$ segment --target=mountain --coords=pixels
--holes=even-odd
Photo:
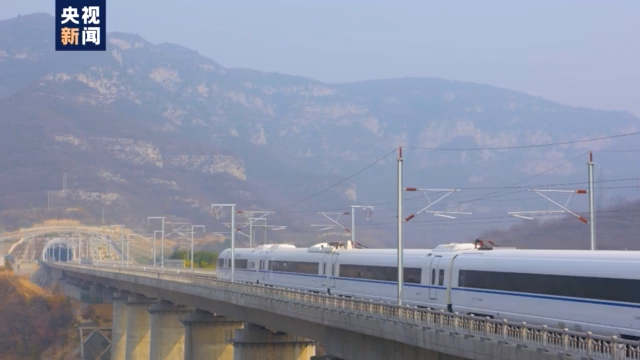
[[[53,52],[53,17],[46,14],[32,14],[0,22],[0,166],[0,205],[6,218],[64,216],[100,221],[104,209],[107,223],[126,223],[132,226],[145,223],[146,216],[165,215],[222,228],[209,212],[210,203],[237,203],[240,209],[276,209],[268,222],[291,226],[281,237],[311,244],[321,233],[309,232],[309,224],[329,222],[316,213],[321,210],[348,211],[351,203],[377,204],[372,220],[365,224],[358,214],[359,237],[376,246],[394,238],[395,154],[390,155],[353,177],[349,176],[401,145],[405,147],[405,185],[426,188],[463,188],[433,209],[472,212],[471,218],[440,224],[420,213],[427,225],[407,225],[408,245],[426,246],[445,241],[460,241],[494,225],[471,220],[475,216],[488,216],[537,206],[536,201],[490,196],[491,188],[508,186],[539,174],[536,184],[583,183],[587,175],[575,161],[555,170],[550,169],[589,149],[597,151],[636,145],[637,137],[515,150],[449,151],[420,149],[508,147],[572,141],[637,131],[638,119],[628,113],[575,108],[509,90],[482,85],[427,78],[404,78],[331,85],[307,78],[225,67],[191,50],[172,44],[152,44],[135,34],[109,33],[106,53]],[[631,152],[619,154],[595,152],[603,180],[638,176],[635,168],[626,165],[640,154]],[[418,197],[407,200],[408,214],[427,205]],[[55,190],[55,209],[45,210],[45,192]],[[68,173],[67,190],[61,190],[63,173]],[[625,189],[611,189],[610,196],[624,194]],[[80,209],[83,215],[69,214],[69,209]],[[585,202],[575,204],[584,209]]]

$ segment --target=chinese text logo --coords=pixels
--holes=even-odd
[[[56,51],[106,51],[106,0],[56,0]]]

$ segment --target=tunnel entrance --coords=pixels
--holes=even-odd
[[[70,262],[74,260],[74,248],[68,244],[65,240],[61,239],[54,239],[49,242],[45,248],[43,255],[44,261],[65,262]]]

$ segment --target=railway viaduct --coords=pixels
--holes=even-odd
[[[217,280],[212,272],[208,274],[185,271],[111,267],[54,262],[50,260],[44,264],[58,281],[73,283],[83,282],[99,286],[113,293],[113,333],[111,359],[175,360],[228,359],[242,360],[257,359],[343,359],[347,360],[428,359],[446,360],[463,359],[509,360],[548,359],[638,359],[637,349],[623,340],[600,337],[591,334],[512,323],[505,320],[484,319],[406,306],[307,293],[283,288],[275,288]],[[315,341],[324,344],[328,356],[315,356]]]

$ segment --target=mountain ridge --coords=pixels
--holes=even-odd
[[[421,187],[466,187],[465,192],[474,192],[469,184],[479,187],[503,186],[505,179],[539,174],[587,150],[609,149],[613,140],[526,150],[430,151],[415,148],[496,147],[560,142],[637,131],[638,118],[630,114],[567,106],[543,98],[493,86],[434,78],[410,77],[332,84],[304,77],[225,67],[196,51],[174,44],[153,44],[136,34],[109,32],[107,51],[99,54],[54,53],[49,18],[24,16],[7,31],[6,20],[0,22],[0,109],[4,114],[0,121],[0,156],[0,168],[19,174],[7,177],[0,198],[4,200],[4,210],[38,202],[42,208],[46,191],[67,171],[74,190],[92,193],[59,194],[62,205],[87,207],[93,222],[98,220],[105,205],[109,221],[140,224],[146,215],[159,212],[183,219],[212,223],[207,203],[237,201],[239,207],[284,210],[272,220],[292,225],[290,238],[308,237],[309,242],[324,235],[309,232],[308,224],[318,222],[321,209],[346,208],[351,204],[380,202],[395,198],[395,167],[390,157],[338,186],[334,185],[396,147],[406,146],[406,185]],[[538,204],[534,201],[501,204],[461,203],[465,195],[454,194],[441,204],[448,210],[500,213]],[[574,162],[543,176],[549,184],[583,180]],[[608,169],[607,177],[635,176],[632,168],[621,166],[620,160],[605,153],[596,155]],[[382,230],[364,228],[357,233],[375,243],[384,243],[393,233],[391,222]],[[455,235],[445,229],[428,237],[452,240],[473,236],[483,229],[461,226]],[[421,230],[407,230],[408,244],[431,242]],[[329,187],[329,191],[294,206],[287,206]],[[616,139],[616,145],[635,145],[633,138]],[[19,26],[33,30],[25,41],[21,36]],[[21,201],[13,192],[21,190]],[[37,178],[28,179],[26,174],[36,174]]]
[[[526,92],[512,90],[506,87],[470,81],[453,80],[435,76],[430,77],[422,76],[405,76],[389,78],[378,78],[358,81],[338,82],[326,82],[302,75],[292,75],[284,73],[272,71],[264,71],[247,68],[228,66],[224,66],[211,58],[195,50],[176,43],[168,42],[152,43],[140,35],[135,33],[118,31],[108,31],[108,36],[122,37],[140,41],[147,44],[161,47],[165,46],[198,55],[201,59],[205,59],[228,71],[246,72],[258,75],[284,77],[327,85],[337,86],[361,84],[361,85],[372,84],[394,81],[431,81],[469,86],[475,86],[485,89],[492,89],[515,93],[563,106],[578,109],[602,111],[627,114],[632,117],[637,117],[627,110],[603,109],[596,109],[583,106],[576,106],[563,104],[559,101],[547,98],[543,96],[530,94]],[[49,13],[43,12],[38,12],[5,19],[0,19],[0,23],[5,22],[9,23],[14,21],[19,24],[21,20],[35,23],[37,21],[47,20],[53,23],[55,17]]]

